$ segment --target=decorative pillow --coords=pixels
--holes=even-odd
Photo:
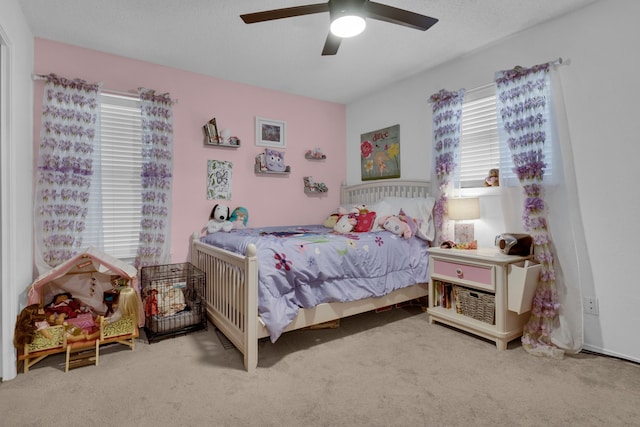
[[[267,170],[271,171],[284,172],[286,168],[284,160],[284,153],[270,148],[266,148],[265,151],[266,159],[265,159]]]
[[[359,214],[355,216],[357,223],[353,231],[358,232],[368,232],[372,230],[374,226],[376,217],[376,212],[371,211],[365,214]]]

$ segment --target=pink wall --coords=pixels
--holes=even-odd
[[[340,185],[346,176],[346,121],[344,105],[297,96],[233,82],[37,38],[35,44],[34,72],[38,74],[54,73],[67,78],[80,78],[90,82],[103,82],[103,88],[126,92],[133,91],[142,86],[160,93],[168,93],[178,102],[174,107],[174,177],[172,221],[172,262],[188,261],[189,238],[192,232],[200,230],[206,223],[211,209],[216,202],[206,199],[207,160],[224,160],[233,162],[232,200],[220,201],[233,208],[243,206],[249,210],[249,226],[282,225],[319,223],[339,204]],[[293,170],[288,176],[258,175],[254,173],[254,157],[265,148],[255,145],[255,116],[286,121],[286,137],[285,162]],[[212,117],[216,117],[219,129],[228,128],[242,141],[239,150],[205,146],[202,126]],[[36,81],[34,85],[34,145],[37,153],[44,82]],[[321,196],[309,196],[303,193],[303,178],[309,174],[318,182],[326,182],[329,192]],[[320,146],[328,158],[323,161],[309,161],[304,158],[305,150]]]

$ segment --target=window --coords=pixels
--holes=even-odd
[[[462,110],[462,120],[460,150],[460,186],[464,188],[483,187],[485,179],[488,175],[490,169],[498,168],[500,161],[500,149],[498,123],[496,109],[496,89],[494,83],[480,88],[470,90],[465,93]]]
[[[136,257],[139,239],[142,201],[141,180],[142,161],[141,120],[141,107],[139,98],[103,93],[101,93],[101,121],[100,125],[101,139],[100,161],[101,169],[101,208],[99,212],[103,227],[102,246],[106,253],[123,260],[132,260]]]
[[[484,187],[484,180],[489,174],[489,169],[500,168],[501,182],[506,182],[506,179],[518,179],[512,171],[511,154],[506,152],[501,159],[500,148],[508,150],[505,145],[500,144],[499,135],[504,132],[497,115],[496,87],[494,83],[465,92],[463,104],[460,149],[460,164],[459,171],[461,188],[473,188]],[[553,160],[552,145],[548,139],[544,149],[544,153],[546,165],[545,172],[545,179],[552,176]],[[548,117],[546,124],[546,135],[551,135]]]

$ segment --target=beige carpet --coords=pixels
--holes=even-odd
[[[640,365],[597,355],[582,354],[560,360],[535,357],[525,353],[518,341],[512,342],[507,351],[499,352],[491,343],[440,325],[429,325],[427,315],[414,306],[376,314],[369,313],[342,320],[339,329],[297,331],[286,334],[275,344],[261,341],[258,370],[252,375],[243,371],[241,354],[234,349],[226,349],[210,324],[209,330],[150,344],[138,340],[134,353],[121,345],[109,346],[101,352],[100,365],[83,367],[65,373],[63,355],[50,357],[33,366],[30,372],[0,385],[0,424],[4,426],[337,426],[573,426],[640,426]]]

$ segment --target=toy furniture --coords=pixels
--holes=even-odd
[[[66,350],[67,346],[65,329],[63,325],[57,325],[49,328],[50,338],[44,337],[41,332],[37,331],[32,343],[25,345],[23,349],[18,349],[18,365],[22,362],[24,366],[24,373],[28,372],[30,367],[52,354],[60,353]]]
[[[83,341],[72,343],[68,343],[66,349],[66,355],[65,372],[67,372],[71,369],[92,364],[99,365],[99,349],[100,341],[97,339]]]
[[[102,318],[100,330],[100,337],[99,341],[100,345],[116,342],[130,347],[132,351],[135,349],[135,340],[139,335],[137,320],[130,317],[124,317],[119,320],[110,324],[105,318]]]
[[[31,285],[28,290],[28,304],[39,304],[47,313],[56,316],[64,313],[64,324],[47,327],[49,339],[37,330],[33,342],[18,349],[18,365],[23,362],[25,374],[36,363],[52,354],[66,353],[65,371],[80,366],[91,364],[99,365],[99,346],[118,341],[134,349],[134,341],[138,336],[138,329],[144,318],[133,319],[124,317],[110,324],[100,320],[100,316],[106,316],[114,301],[112,297],[123,287],[132,287],[136,289],[140,315],[143,313],[137,280],[137,270],[132,266],[105,253],[94,248],[90,248],[62,264],[40,275]],[[74,306],[63,307],[64,311],[53,304],[59,295],[65,295],[67,299],[73,301]],[[90,334],[85,331],[91,330]]]

